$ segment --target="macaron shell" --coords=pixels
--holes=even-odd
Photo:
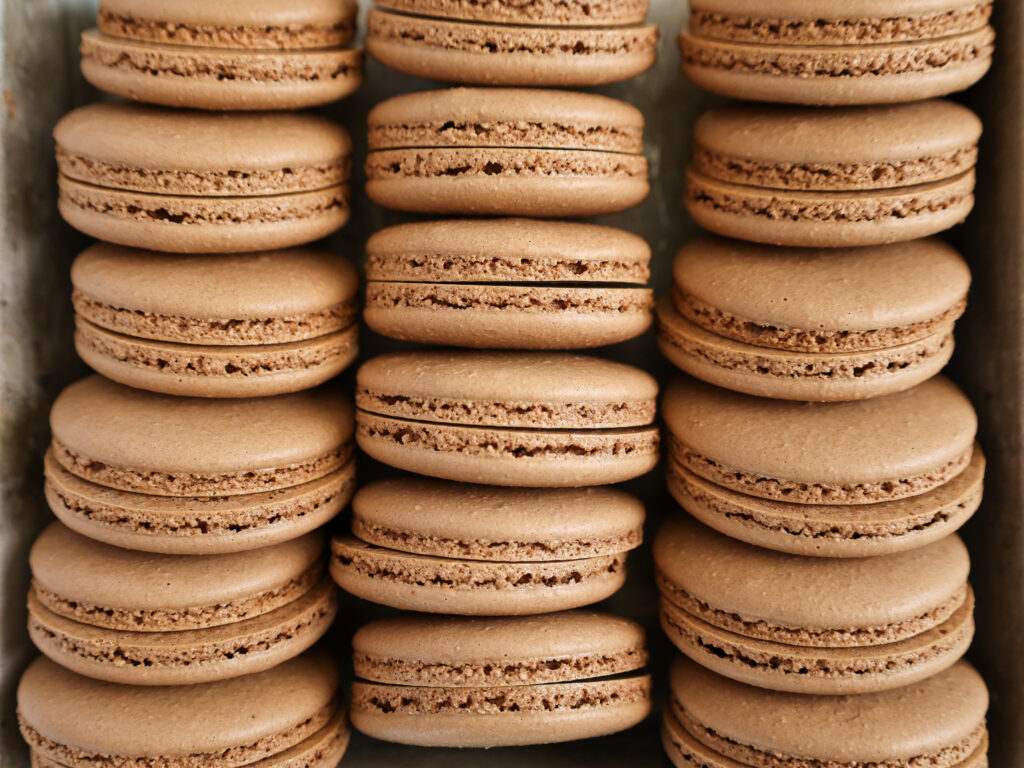
[[[990,26],[976,31],[941,39],[867,46],[801,46],[739,43],[711,40],[681,33],[679,43],[682,52],[681,67],[683,74],[698,87],[711,92],[740,99],[759,101],[829,106],[894,103],[944,96],[967,88],[982,78],[990,67],[994,34]],[[805,76],[805,72],[825,72],[821,75]],[[920,69],[913,66],[918,62],[924,62]]]
[[[650,677],[646,675],[614,679],[504,688],[463,689],[384,686],[359,682],[353,684],[352,724],[357,730],[383,740],[420,746],[473,747],[517,746],[561,742],[606,735],[632,727],[645,719],[650,712]],[[374,700],[403,699],[414,713],[383,711],[368,704]],[[445,698],[449,711],[429,711],[433,700]],[[491,701],[507,701],[518,709],[505,709]],[[422,703],[427,712],[414,712]],[[584,703],[573,707],[576,700]]]
[[[367,303],[363,317],[368,327],[385,336],[419,343],[477,348],[538,349],[578,349],[602,346],[628,340],[640,335],[650,327],[653,301],[650,290],[643,288],[627,288],[488,284],[484,285],[368,282]]]
[[[367,52],[385,66],[410,75],[452,82],[491,85],[544,86],[594,86],[630,79],[649,69],[656,59],[657,27],[630,26],[581,28],[577,27],[500,25],[403,15],[373,9],[368,17]]]
[[[961,223],[973,208],[975,179],[974,171],[970,170],[946,180],[890,190],[857,190],[845,192],[816,192],[767,189],[718,181],[691,168],[686,171],[685,207],[697,224],[719,235],[773,245],[817,248],[865,246],[907,241],[936,234]]]
[[[973,752],[984,725],[989,699],[983,678],[966,662],[960,662],[943,672],[907,687],[869,695],[828,697],[778,693],[744,685],[713,674],[682,657],[675,658],[669,675],[674,707],[719,738],[763,752],[844,764],[869,764],[922,759],[975,742],[967,751]]]
[[[189,686],[128,686],[97,681],[73,673],[44,658],[36,659],[24,673],[18,688],[18,707],[23,726],[37,733],[48,745],[29,740],[32,748],[61,763],[70,758],[66,750],[111,756],[207,759],[210,766],[236,765],[240,756],[250,762],[270,756],[304,740],[332,719],[336,708],[332,702],[337,690],[337,665],[326,653],[311,652],[265,671],[225,681]],[[241,754],[231,761],[216,754],[229,749]],[[131,712],[132,728],[125,728],[125,712]],[[273,746],[258,743],[271,738]]]
[[[980,447],[976,444],[969,466],[951,481],[922,495],[876,504],[848,506],[797,504],[758,498],[735,492],[704,480],[670,459],[666,469],[669,490],[679,504],[699,521],[727,536],[760,547],[796,555],[835,558],[879,556],[904,551],[936,542],[957,530],[975,513],[981,502],[985,460]]]
[[[128,99],[170,107],[212,110],[289,110],[320,106],[350,96],[363,83],[363,58],[360,50],[332,49],[296,51],[249,51],[234,49],[191,48],[185,46],[133,41],[107,36],[96,30],[86,30],[81,37],[81,71],[85,79],[96,88]]]
[[[364,452],[385,464],[422,475],[461,482],[523,487],[575,487],[612,484],[638,477],[652,470],[658,462],[658,431],[656,427],[600,430],[551,431],[470,427],[421,423],[358,411],[356,441]],[[481,446],[492,446],[484,452]]]
[[[533,24],[564,27],[614,26],[643,23],[649,9],[649,0],[595,0],[587,3],[565,2],[558,0],[540,0],[524,4],[506,0],[484,4],[471,0],[383,0],[377,6],[400,12],[437,17],[514,24]]]
[[[582,607],[601,601],[619,590],[626,580],[625,553],[581,560],[525,563],[502,563],[450,559],[411,554],[373,546],[352,538],[335,538],[332,544],[331,575],[343,590],[369,601],[405,610],[475,616],[504,616],[546,613]]]
[[[270,612],[232,623],[208,628],[166,632],[142,632],[108,629],[70,620],[50,611],[40,603],[34,592],[29,595],[29,635],[38,649],[65,668],[95,679],[132,685],[157,686],[207,683],[264,671],[297,656],[318,641],[329,629],[337,612],[334,584],[325,578],[310,591]]]
[[[893,689],[923,680],[948,668],[963,656],[973,639],[973,594],[944,624],[904,640],[889,644],[855,648],[814,648],[795,646],[750,638],[712,626],[663,599],[661,605],[661,625],[666,634],[679,650],[699,664],[720,675],[758,687],[794,693],[832,695],[866,693]]]
[[[954,344],[951,323],[941,328],[934,335],[910,343],[884,349],[842,353],[806,353],[764,348],[721,337],[708,332],[677,312],[668,297],[663,297],[658,306],[658,344],[662,354],[682,371],[713,385],[761,397],[808,402],[832,402],[875,398],[909,389],[931,378],[944,368],[953,353]]]
[[[354,324],[345,329],[321,337],[288,343],[244,346],[211,346],[147,340],[112,332],[76,318],[75,347],[80,358],[94,370],[119,383],[132,387],[170,395],[190,397],[241,398],[282,395],[316,387],[342,372],[355,360],[358,353],[358,327]]]

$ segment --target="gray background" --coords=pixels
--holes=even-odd
[[[3,621],[0,638],[0,765],[12,768],[29,765],[14,719],[14,691],[18,675],[34,653],[24,630],[24,597],[27,587],[27,550],[36,532],[51,518],[41,495],[41,458],[48,440],[47,411],[57,392],[86,371],[73,352],[68,267],[87,240],[62,223],[56,212],[51,128],[62,113],[98,97],[77,73],[77,39],[81,30],[94,24],[95,4],[89,0],[3,0],[1,23],[3,42],[2,158],[0,187],[4,196],[0,266],[0,377],[2,381],[0,463]],[[1024,33],[1019,2],[996,0],[997,60],[993,73],[961,99],[981,114],[986,126],[979,171],[978,206],[967,225],[949,233],[971,261],[975,280],[968,312],[958,330],[958,347],[950,373],[966,388],[978,408],[989,469],[984,506],[964,532],[973,553],[973,580],[978,593],[979,633],[970,655],[992,686],[993,766],[1024,767],[1024,664],[1020,655],[1024,616],[1024,532],[1022,528],[1024,416],[1022,325],[1024,321],[1024,211],[1022,145],[1024,141]],[[681,173],[690,150],[690,129],[696,116],[719,101],[690,87],[679,74],[674,38],[687,13],[682,0],[653,0],[651,18],[662,28],[661,57],[655,69],[631,82],[599,90],[638,105],[647,115],[647,154],[652,163],[652,195],[640,208],[601,221],[637,232],[652,243],[654,284],[660,294],[668,284],[671,256],[696,230],[681,209]],[[508,765],[663,765],[654,718],[628,733],[587,742],[488,753],[414,750],[356,736],[344,765]],[[645,622],[650,629],[658,698],[663,694],[664,669],[672,654],[657,629],[648,548],[632,557],[628,585],[605,607]],[[365,147],[362,128],[368,107],[394,93],[439,86],[386,71],[369,61],[366,85],[354,98],[323,110],[348,126],[357,142],[357,170]],[[356,259],[369,232],[402,218],[371,205],[357,193],[352,221],[331,243]],[[649,337],[608,349],[607,354],[649,368],[664,380],[671,374]],[[387,611],[346,598],[334,643],[344,655],[351,627]],[[670,502],[656,473],[631,485],[649,504],[648,537]],[[395,346],[379,337],[364,334],[363,355]],[[365,460],[359,468],[363,480],[385,471]],[[351,374],[336,384],[350,386]]]

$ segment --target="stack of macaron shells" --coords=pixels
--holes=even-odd
[[[362,52],[343,47],[354,37],[357,6],[356,0],[307,0],[299,4],[288,0],[225,0],[170,4],[155,0],[103,0],[99,3],[98,26],[81,34],[81,72],[93,86],[122,97],[159,105],[217,110],[253,110],[296,109],[321,105],[350,95],[362,82]]]
[[[809,401],[849,400],[874,397],[910,388],[935,375],[946,365],[953,351],[953,324],[964,310],[971,277],[966,262],[952,247],[934,237],[897,244],[836,249],[781,248],[704,236],[685,245],[674,261],[672,290],[659,304],[659,345],[664,355],[684,372],[718,386],[765,397]]]
[[[700,88],[736,98],[787,103],[838,105],[903,102],[944,95],[965,89],[979,80],[991,65],[994,33],[990,25],[991,0],[917,0],[895,6],[886,0],[860,0],[845,3],[799,0],[782,0],[767,6],[753,6],[744,0],[694,0],[690,5],[690,24],[679,37],[683,73]]]
[[[55,401],[50,418],[53,440],[46,459],[46,496],[56,516],[80,534],[117,546],[169,554],[213,554],[257,548],[298,537],[331,520],[347,503],[354,489],[353,418],[351,405],[339,395],[319,390],[259,399],[217,399],[174,397],[129,388],[94,375],[69,386]]]
[[[64,667],[92,678],[127,684],[156,686],[208,682],[263,671],[308,649],[325,634],[337,611],[334,590],[323,565],[324,536],[318,531],[262,549],[202,557],[156,554],[118,548],[78,534],[56,521],[37,538],[29,557],[34,579],[28,600],[30,636],[42,652]]]
[[[466,0],[377,0],[377,8],[369,11],[366,50],[386,67],[408,74],[445,81],[474,84],[534,86],[592,86],[629,79],[649,69],[655,61],[658,27],[644,25],[649,3],[645,0],[599,0],[595,2],[518,2],[507,0],[484,3]]]
[[[352,536],[337,536],[332,543],[331,574],[343,589],[362,598],[401,609],[448,614],[493,616],[547,613],[593,604],[615,593],[625,582],[627,553],[641,544],[645,508],[635,497],[616,489],[503,488],[402,477],[374,482],[358,490],[352,504]]]
[[[354,360],[357,352],[357,273],[349,261],[334,253],[308,247],[261,253],[174,255],[99,243],[78,256],[72,266],[73,302],[76,314],[76,347],[84,362],[110,378],[130,386],[174,395],[228,397],[283,394],[316,386],[338,374]]]
[[[591,611],[575,611],[518,619],[406,616],[376,621],[359,629],[353,640],[353,658],[356,677],[352,690],[352,724],[363,732],[387,740],[424,746],[495,747],[566,741],[611,733],[636,725],[650,713],[650,676],[639,671],[648,661],[643,629],[633,621]]]
[[[698,225],[725,236],[778,245],[809,247],[859,246],[901,241],[935,234],[963,221],[973,206],[974,168],[982,125],[972,111],[951,102],[934,100],[894,105],[850,107],[826,110],[799,106],[734,105],[712,110],[699,117],[694,129],[694,160],[686,175],[686,208]]]
[[[368,115],[367,196],[380,205],[400,211],[437,214],[551,217],[586,217],[621,212],[642,202],[649,192],[647,160],[642,156],[644,120],[642,113],[631,105],[602,95],[534,89],[457,88],[398,95],[375,106]]]
[[[238,114],[189,111],[120,103],[96,103],[75,110],[59,121],[54,131],[59,175],[59,210],[68,223],[90,236],[121,245],[180,253],[230,253],[284,248],[308,243],[333,233],[347,221],[351,140],[342,127],[318,115],[274,112]]]
[[[973,637],[973,595],[967,581],[969,562],[966,546],[954,535],[908,551],[874,557],[835,559],[786,554],[751,545],[720,534],[686,516],[676,516],[663,525],[654,542],[654,556],[661,601],[661,625],[672,642],[689,658],[721,675],[756,686],[795,693],[829,694],[860,693],[889,689],[919,681],[951,666],[964,654]]]
[[[369,328],[388,337],[421,343],[479,348],[574,349],[600,346],[635,338],[650,327],[654,302],[648,285],[651,249],[643,239],[624,231],[591,224],[524,219],[487,219],[405,223],[376,232],[366,244],[366,300],[364,319]]]
[[[677,657],[670,672],[671,691],[662,734],[666,751],[676,768],[742,768],[771,765],[890,766],[901,768],[922,765],[946,766],[950,768],[981,768],[986,765],[987,734],[985,716],[989,698],[984,682],[971,665],[962,661],[930,678],[896,689],[857,695],[807,695],[776,692],[752,687],[715,675],[687,660]]]
[[[658,461],[659,432],[655,420],[657,384],[652,376],[632,366],[582,355],[551,352],[489,352],[437,350],[389,353],[365,362],[357,373],[356,400],[357,442],[364,452],[388,465],[428,476],[462,482],[521,487],[579,487],[623,482],[651,471]]]
[[[22,735],[31,748],[32,764],[41,768],[84,768],[97,765],[159,765],[168,768],[191,768],[196,765],[229,768],[251,765],[269,768],[291,768],[299,764],[311,768],[334,768],[345,752],[349,738],[345,708],[338,689],[338,665],[331,655],[314,649],[268,670],[227,680],[193,685],[137,686],[94,680],[63,668],[44,657],[34,660],[24,674],[17,690],[18,719]]]

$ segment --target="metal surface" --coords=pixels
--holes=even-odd
[[[46,412],[59,390],[86,370],[73,354],[67,266],[86,242],[57,217],[50,129],[63,112],[99,97],[83,83],[77,69],[77,34],[93,22],[95,4],[86,0],[4,0],[2,11],[4,102],[0,107],[3,132],[3,254],[0,258],[0,343],[2,347],[2,526],[3,599],[0,766],[27,767],[27,753],[17,734],[13,696],[18,675],[33,653],[23,626],[28,544],[50,517],[41,494],[42,456],[48,436]],[[980,629],[971,655],[993,687],[993,766],[1024,767],[1024,669],[1019,655],[1024,621],[1024,553],[1022,459],[1024,440],[1024,339],[1024,230],[1022,138],[1022,6],[1010,1],[995,3],[999,43],[996,70],[966,98],[985,120],[978,210],[967,225],[951,234],[971,260],[976,282],[951,371],[968,389],[981,415],[981,436],[991,463],[984,506],[965,533],[972,549]],[[695,116],[718,101],[689,86],[678,73],[674,37],[685,17],[685,2],[653,0],[651,18],[662,28],[661,57],[655,70],[633,81],[599,91],[635,103],[647,116],[647,154],[652,164],[652,196],[636,210],[600,220],[644,235],[654,248],[654,283],[660,294],[668,284],[672,254],[696,230],[681,208],[682,170],[689,154],[690,132]],[[654,718],[632,731],[608,738],[546,747],[492,751],[422,750],[384,744],[356,735],[343,765],[352,766],[567,766],[663,765]],[[649,627],[659,701],[670,650],[657,628],[648,547],[631,556],[628,586],[605,607],[643,621]],[[356,139],[357,167],[365,145],[362,128],[368,107],[394,93],[441,86],[392,73],[370,62],[367,85],[352,99],[324,111],[346,124]],[[369,233],[403,218],[375,207],[357,194],[351,224],[331,242],[355,258]],[[671,374],[649,336],[607,350],[607,354],[648,368],[664,380]],[[648,538],[669,504],[658,472],[631,485],[649,504]],[[352,627],[385,611],[347,597],[334,641],[343,655]],[[363,334],[363,356],[398,346],[371,334]],[[359,469],[364,480],[385,470],[364,460]],[[351,374],[338,385],[350,386]]]

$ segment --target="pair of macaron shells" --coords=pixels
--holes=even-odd
[[[903,768],[920,765],[977,768],[987,765],[986,751],[988,738],[985,718],[989,696],[982,678],[966,661],[926,679],[897,689],[875,693],[830,696],[782,693],[759,689],[717,676],[685,659],[677,658],[670,671],[670,695],[663,717],[662,743],[676,768],[742,768],[771,765],[882,765]]]
[[[78,255],[71,268],[76,325],[75,342],[79,355],[91,367],[111,379],[136,388],[182,396],[241,397],[283,394],[317,386],[341,372],[355,359],[358,349],[357,297],[358,275],[349,261],[333,253],[308,247],[247,254],[172,255],[101,243]]]
[[[398,95],[375,106],[368,115],[367,196],[378,205],[402,211],[433,214],[550,217],[590,217],[622,211],[640,204],[649,193],[648,162],[642,155],[644,120],[640,111],[628,104],[601,95],[547,90],[459,88]]]
[[[98,27],[84,32],[81,38],[81,67],[84,77],[97,88],[130,99],[172,107],[217,110],[257,110],[298,109],[325,104],[352,94],[363,81],[362,52],[343,47],[355,36],[357,4],[354,0],[318,0],[296,3],[285,0],[226,0],[169,4],[155,0],[101,0],[98,11]]]
[[[42,657],[31,663],[21,679],[17,693],[18,720],[23,737],[30,747],[33,765],[42,768],[85,768],[97,765],[160,765],[169,768],[187,768],[198,765],[227,768],[253,764],[269,768],[334,768],[345,753],[350,738],[345,709],[340,695],[337,662],[323,650],[313,650],[264,671],[212,683],[150,687],[105,682],[81,676]]]
[[[76,229],[106,242],[158,251],[181,253],[238,253],[287,248],[320,239],[338,230],[348,220],[351,140],[344,129],[322,116],[293,113],[211,113],[118,103],[99,103],[73,110],[55,126],[59,192],[58,206],[62,216]]]
[[[557,2],[549,0],[525,3],[506,0],[484,3],[467,0],[379,0],[367,17],[367,51],[385,66],[411,75],[452,82],[486,85],[551,86],[591,86],[629,79],[649,69],[655,61],[658,28],[644,25],[649,3],[645,0],[612,0]]]
[[[967,88],[979,80],[991,66],[994,32],[989,23],[992,0],[923,0],[896,6],[884,0],[861,0],[843,4],[786,0],[759,8],[741,0],[695,0],[690,5],[690,24],[679,36],[682,72],[701,88],[735,98],[815,105],[848,105],[906,102],[948,94]]]
[[[838,249],[786,249],[703,236],[684,247],[674,261],[672,290],[660,301],[658,342],[663,354],[683,371],[715,385],[758,396],[803,401],[839,401],[877,397],[908,389],[939,373],[953,352],[953,325],[965,308],[970,280],[969,267],[956,251],[937,238],[923,238],[906,243]]]
[[[462,615],[499,616],[549,613],[593,604],[616,593],[625,582],[627,553],[641,544],[645,508],[635,497],[616,489],[596,488],[568,489],[498,488],[406,477],[375,482],[360,489],[352,501],[352,536],[338,535],[332,543],[331,575],[344,590],[367,600],[405,610]]]
[[[809,107],[740,105],[711,110],[698,119],[694,130],[695,156],[686,176],[686,208],[697,224],[720,235],[776,245],[827,248],[870,245],[909,240],[938,233],[962,221],[973,207],[974,171],[982,122],[968,109],[950,102],[933,100],[904,104],[823,110]]]
[[[394,353],[368,360],[356,374],[356,440],[364,452],[378,461],[416,474],[468,483],[521,487],[578,487],[611,484],[635,478],[652,470],[658,461],[659,432],[654,423],[658,383],[649,374],[634,367],[602,359],[564,353],[526,352],[511,353],[437,350]]]
[[[355,728],[378,739],[422,746],[471,747],[515,746],[567,741],[615,733],[644,721],[651,709],[650,676],[641,671],[648,660],[643,629],[633,621],[589,611],[571,611],[555,614],[517,618],[479,618],[404,616],[374,622],[359,629],[353,639],[353,660],[356,679],[352,687],[352,721]]]

